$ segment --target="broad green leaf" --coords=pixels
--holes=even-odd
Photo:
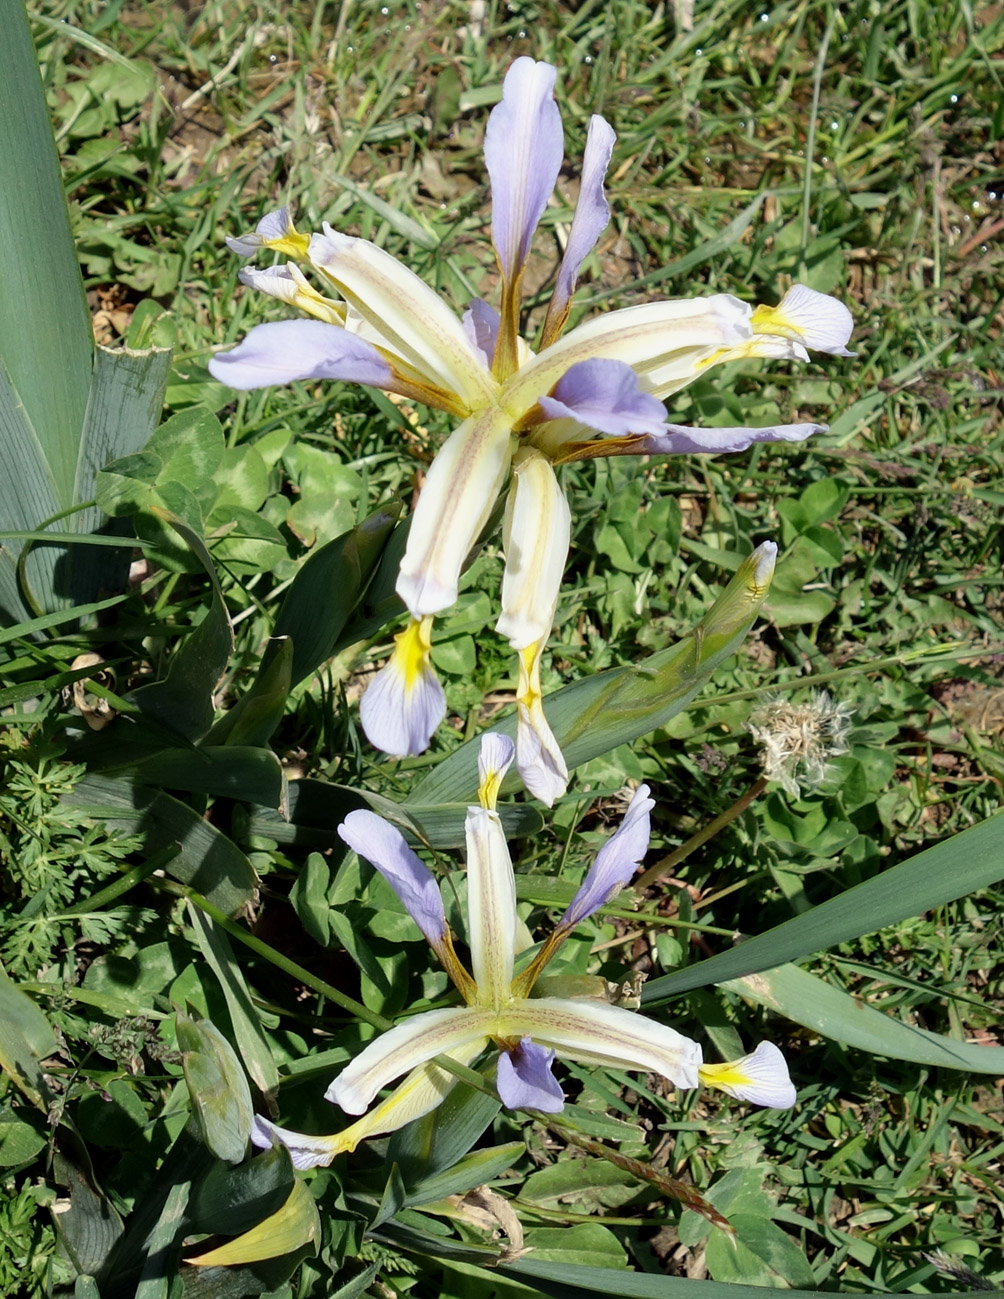
[[[17,1116],[12,1107],[6,1106],[0,1109],[0,1167],[12,1167],[30,1162],[48,1143],[48,1135]]]
[[[203,494],[207,510],[214,502],[218,491],[211,480],[224,455],[225,439],[221,425],[213,413],[202,407],[195,407],[168,418],[142,445],[130,449],[130,453],[103,465],[96,482],[97,503],[104,512],[113,516],[129,515],[164,503],[164,489],[170,484],[178,484]]]
[[[241,1064],[233,1048],[220,1031],[207,1020],[196,1020],[179,1011],[176,1018],[177,1040],[182,1052],[182,1065],[191,1100],[193,1114],[204,1142],[216,1157],[232,1163],[241,1163],[247,1152],[253,1116],[251,1093]]]
[[[99,347],[95,349],[93,372],[86,411],[80,433],[71,503],[86,501],[95,495],[96,477],[105,464],[117,457],[139,450],[152,434],[161,412],[171,357],[170,350],[154,349],[147,351],[112,350]],[[76,604],[91,600],[103,591],[125,589],[131,556],[128,549],[108,549],[88,546],[70,551],[72,579],[68,595]],[[92,506],[72,515],[73,530],[83,534],[105,531],[126,535],[126,527],[109,523],[99,508]]]
[[[494,1120],[501,1107],[498,1099],[464,1083],[458,1083],[437,1108],[392,1135],[388,1147],[387,1158],[400,1166],[405,1183],[410,1191],[451,1168],[469,1151]]]
[[[781,1277],[790,1285],[813,1286],[815,1278],[806,1256],[793,1239],[784,1232],[780,1226],[769,1218],[753,1215],[728,1215],[737,1242],[748,1249],[774,1273]],[[732,1249],[730,1238],[720,1231],[713,1229],[711,1239],[721,1242],[721,1251]],[[712,1249],[709,1241],[708,1256],[710,1265]]]
[[[320,850],[344,847],[336,829],[350,811],[367,806],[396,824],[410,844],[444,850],[460,848],[465,845],[464,824],[468,803],[430,805],[423,803],[396,804],[377,795],[313,779],[291,781],[288,787],[288,819],[277,814],[256,809],[250,819],[250,834],[266,836],[281,844]],[[507,838],[521,838],[537,833],[544,823],[539,810],[527,804],[508,804],[498,809]]]
[[[628,1202],[639,1194],[639,1180],[629,1172],[603,1159],[588,1156],[583,1159],[561,1159],[530,1175],[520,1191],[520,1200],[557,1210],[563,1207],[577,1213],[600,1213]]]
[[[213,726],[207,738],[214,745],[249,745],[265,747],[282,718],[292,682],[293,642],[286,638],[276,642],[277,649],[262,666],[253,684]]]
[[[0,308],[0,528],[32,531],[69,514],[73,531],[89,534],[103,525],[98,511],[77,509],[93,495],[95,471],[108,459],[136,449],[148,438],[161,407],[169,357],[166,352],[137,353],[94,350],[90,320],[68,221],[60,168],[25,12],[17,0],[4,0],[5,73],[0,89],[0,280],[5,288]],[[93,598],[101,591],[124,583],[128,553],[28,542],[19,557],[17,546],[0,549],[0,606],[8,620]]]
[[[649,1274],[608,1267],[592,1267],[569,1262],[555,1263],[530,1255],[499,1267],[498,1271],[502,1276],[510,1275],[557,1299],[580,1299],[583,1292],[614,1296],[618,1299],[698,1299],[750,1299],[764,1299],[765,1291],[763,1286],[710,1281],[695,1282],[692,1278]],[[823,1290],[792,1288],[783,1292],[793,1299],[827,1299],[835,1292],[831,1289]],[[971,1292],[951,1292],[946,1299],[964,1299]]]
[[[278,809],[283,801],[283,774],[279,758],[266,748],[231,745],[215,745],[198,747],[165,749],[130,765],[130,773],[138,782],[155,787],[191,791],[258,804]]]
[[[33,449],[59,509],[72,502],[80,431],[87,404],[92,362],[91,326],[70,229],[59,164],[25,10],[16,0],[3,0],[4,75],[0,84],[0,282],[5,286],[0,311],[0,355],[32,431]],[[11,517],[8,500],[30,491],[30,483],[22,478],[3,479],[0,517]],[[48,515],[39,511],[35,523]]]
[[[712,607],[685,639],[637,664],[611,669],[578,681],[553,693],[545,701],[545,713],[570,769],[662,726],[689,704],[723,662],[733,654],[745,638],[770,587],[755,578],[756,563],[748,556]],[[416,786],[405,806],[410,814],[413,804],[472,801],[478,788],[477,759],[480,740],[471,740],[442,761]],[[515,735],[515,717],[511,715],[492,728],[509,736]],[[502,789],[515,790],[519,785],[518,772],[509,774]]]
[[[446,1169],[419,1182],[407,1192],[406,1205],[423,1206],[447,1197],[465,1193],[475,1187],[483,1185],[499,1177],[523,1157],[526,1151],[526,1143],[522,1140],[503,1145],[471,1152]]]
[[[1004,1047],[978,1045],[959,1041],[915,1027],[868,1006],[860,1000],[794,965],[785,965],[719,984],[723,988],[770,1009],[830,1039],[889,1058],[996,1075],[1004,1074]]]
[[[315,1246],[320,1241],[321,1225],[317,1207],[305,1183],[301,1179],[296,1179],[284,1204],[266,1219],[234,1240],[202,1254],[186,1259],[187,1264],[195,1266],[232,1266],[274,1258],[291,1253],[308,1244]]]
[[[233,632],[222,591],[212,560],[202,538],[179,518],[162,513],[161,517],[180,535],[198,558],[210,580],[211,588],[210,608],[202,620],[172,654],[166,679],[135,689],[126,697],[148,716],[193,741],[200,739],[209,731],[214,717],[213,697],[215,689],[222,677],[233,649]]]
[[[389,505],[378,510],[357,527],[315,550],[303,564],[286,593],[276,621],[273,637],[290,637],[294,646],[290,681],[294,686],[333,655],[350,615],[362,596],[381,558],[396,521],[398,509]],[[276,650],[275,641],[263,660],[262,673],[266,672]]]
[[[234,1236],[244,1233],[275,1212],[286,1202],[294,1184],[295,1176],[288,1152],[284,1147],[277,1145],[236,1166],[215,1162],[194,1189],[190,1206],[191,1230],[210,1234]]]
[[[328,926],[347,953],[366,977],[375,987],[380,997],[386,1001],[392,997],[392,991],[388,977],[362,933],[351,922],[344,912],[325,901],[324,920],[320,920],[316,911],[313,926],[305,922],[305,927],[312,936],[319,932],[322,924]],[[301,916],[306,913],[291,889],[291,900]],[[311,854],[312,859],[323,860],[319,854]],[[323,945],[327,946],[329,940],[326,936]]]
[[[0,965],[0,1067],[33,1104],[45,1109],[51,1094],[42,1074],[41,1061],[55,1054],[58,1048],[53,1032],[44,1014],[30,997],[16,986]]]
[[[52,1165],[56,1183],[69,1189],[69,1205],[52,1217],[61,1246],[79,1273],[88,1274],[99,1273],[122,1234],[123,1226],[119,1215],[106,1197],[93,1187],[90,1180],[83,1171],[57,1151]]]
[[[217,978],[224,993],[238,1049],[245,1068],[260,1091],[267,1096],[278,1089],[278,1072],[249,992],[227,937],[207,915],[189,903],[188,912],[200,949]]]
[[[310,852],[290,891],[290,900],[309,936],[322,946],[327,946],[333,913],[327,896],[332,876],[331,869],[326,859],[320,853]],[[346,937],[353,941],[357,935],[346,919],[345,923]],[[373,979],[375,971],[366,969],[367,976]]]
[[[989,886],[1001,879],[1004,856],[1004,815],[998,814],[857,886],[764,933],[748,939],[731,949],[651,982],[642,990],[643,1005],[657,1004],[680,993],[776,967],[908,919]]]
[[[714,1231],[708,1241],[706,1255],[708,1269],[716,1281],[735,1282],[753,1281],[766,1288],[771,1288],[771,1271],[765,1262],[741,1240],[728,1236],[724,1231]]]
[[[163,793],[144,787],[132,777],[89,776],[80,781],[63,800],[98,818],[121,826],[129,832],[144,836],[143,851],[150,855],[161,850],[166,844],[177,843],[181,850],[164,866],[167,873],[200,892],[219,909],[229,914],[237,912],[252,895],[256,882],[256,875],[248,859],[229,838],[214,827],[189,806]]]
[[[156,1223],[147,1240],[141,1275],[135,1290],[135,1299],[170,1299],[173,1278],[177,1269],[180,1239],[184,1226],[191,1185],[190,1180],[180,1180],[170,1187]]]
[[[0,351],[0,523],[5,531],[31,532],[42,522],[58,513],[58,496],[43,451],[13,382],[7,372]],[[33,576],[40,591],[35,599],[22,591],[22,581],[18,563],[21,546],[7,541],[0,548],[0,606],[5,620],[22,621],[31,613],[41,614],[40,598],[51,585],[55,557],[52,549],[44,548],[37,552],[40,558],[33,567]],[[0,310],[0,323],[6,318]]]
[[[596,1221],[564,1227],[532,1227],[526,1231],[525,1243],[536,1259],[562,1265],[566,1261],[598,1267],[614,1265],[626,1266],[627,1259],[624,1247],[611,1230]]]

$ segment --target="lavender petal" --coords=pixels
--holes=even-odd
[[[490,113],[483,152],[491,183],[493,205],[492,236],[503,277],[511,284],[524,266],[534,232],[554,187],[563,157],[563,133],[559,111],[553,97],[556,68],[523,56],[511,65],[504,80],[502,101]]]
[[[579,194],[565,250],[548,310],[544,328],[545,345],[558,334],[566,319],[580,268],[609,222],[610,209],[604,193],[604,180],[616,138],[615,132],[601,116],[595,115],[590,119],[584,155]]]
[[[800,442],[817,433],[827,431],[828,426],[814,423],[799,424],[756,428],[735,427],[721,428],[698,428],[668,424],[665,432],[647,437],[635,451],[645,454],[716,454],[740,452],[757,442]]]
[[[481,353],[487,366],[491,365],[495,352],[500,321],[499,313],[482,299],[473,299],[462,318],[462,324],[470,340]]]
[[[373,346],[336,325],[314,320],[290,320],[257,325],[234,350],[213,357],[207,366],[214,378],[234,389],[245,390],[283,384],[304,379],[323,379],[356,382],[380,388],[390,387],[394,381],[390,367]]]
[[[559,1113],[564,1107],[564,1093],[550,1069],[556,1053],[536,1045],[527,1037],[523,1037],[517,1047],[499,1055],[496,1085],[502,1103],[509,1109],[527,1108],[547,1113]]]
[[[359,809],[349,813],[338,829],[339,836],[347,845],[377,869],[391,886],[430,944],[437,946],[448,930],[439,887],[430,871],[407,845],[400,831],[390,823],[369,810]]]
[[[598,358],[574,364],[555,384],[549,396],[541,397],[538,404],[548,419],[573,419],[608,436],[626,436],[632,434],[662,435],[666,428],[665,411],[662,402],[639,388],[637,376],[631,366],[619,361]]]
[[[558,930],[570,929],[606,904],[614,893],[629,882],[640,864],[648,847],[650,836],[650,811],[655,806],[647,785],[641,785],[633,797],[621,825],[601,849],[581,886],[557,926]]]

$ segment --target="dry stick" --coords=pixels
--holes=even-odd
[[[662,876],[669,873],[694,852],[745,811],[758,796],[766,789],[768,782],[766,777],[761,776],[736,802],[704,827],[642,874],[634,884],[635,891],[641,893],[645,888],[654,883]]]

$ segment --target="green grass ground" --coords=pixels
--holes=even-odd
[[[692,32],[678,30],[671,7],[632,0],[507,4],[130,5],[44,3],[32,22],[96,335],[103,343],[175,347],[165,414],[217,413],[227,440],[205,522],[237,642],[217,703],[222,710],[250,686],[284,594],[307,556],[393,498],[410,505],[449,419],[331,383],[234,396],[207,375],[208,357],[285,309],[244,292],[223,239],[289,200],[303,230],[327,221],[397,254],[458,306],[497,289],[481,146],[485,119],[510,60],[523,53],[556,63],[568,158],[528,273],[538,321],[571,211],[589,114],[603,113],[619,134],[607,185],[614,218],[582,275],[577,316],[663,296],[718,292],[773,303],[794,279],[842,298],[854,312],[856,359],[730,366],[684,390],[669,408],[678,423],[829,422],[829,432],[801,446],[764,446],[732,458],[590,462],[565,469],[574,543],[545,671],[546,691],[669,646],[705,612],[727,575],[719,557],[773,536],[783,551],[765,617],[696,703],[642,741],[585,763],[543,832],[514,843],[526,918],[539,920],[553,875],[576,882],[614,817],[625,781],[649,781],[657,797],[651,865],[723,813],[724,828],[635,901],[614,907],[570,944],[569,971],[660,977],[796,916],[987,818],[999,807],[1004,758],[1001,508],[1004,261],[1004,13],[982,3],[695,3]],[[534,1259],[555,1264],[552,1288],[572,1261],[662,1276],[861,1293],[951,1293],[1004,1288],[1004,1126],[998,1078],[847,1047],[803,1006],[782,1018],[735,984],[678,995],[671,1022],[724,1050],[767,1036],[785,1048],[801,1098],[793,1113],[750,1112],[725,1100],[668,1096],[639,1079],[568,1066],[569,1124],[549,1126],[503,1112],[481,1144],[525,1143],[488,1181],[515,1207]],[[184,1124],[189,1104],[166,1014],[187,1002],[224,1025],[229,1014],[177,885],[154,875],[75,918],[43,919],[120,878],[121,863],[152,871],[150,845],[70,824],[56,797],[83,773],[52,765],[72,699],[42,685],[88,649],[115,660],[114,695],[163,670],[208,601],[205,572],[180,562],[139,572],[134,599],[97,629],[5,645],[6,790],[0,797],[3,961],[59,1032],[50,1112],[76,1135],[54,1157],[52,1131],[8,1083],[0,1083],[0,1123],[9,1127],[0,1218],[0,1293],[36,1295],[89,1269],[83,1245],[56,1241],[47,1206],[85,1176],[128,1222]],[[319,1093],[361,1034],[332,989],[389,1018],[442,997],[446,985],[383,892],[284,837],[276,821],[217,799],[207,819],[241,846],[264,881],[244,922],[260,946],[219,949],[251,988],[255,1033],[278,1069],[282,1120],[321,1132],[335,1124]],[[397,625],[349,646],[292,691],[272,744],[287,771],[404,799],[437,764],[512,701],[514,664],[493,626],[503,563],[496,538],[469,569],[458,606],[438,622],[433,656],[448,691],[449,723],[421,759],[386,762],[361,737],[355,699]],[[444,1182],[432,1214],[408,1207],[366,1239],[395,1153],[366,1146],[309,1182],[321,1212],[320,1252],[293,1275],[239,1291],[187,1278],[185,1293],[487,1297],[531,1276],[483,1272],[470,1249],[492,1237]],[[988,887],[802,961],[814,977],[922,1030],[998,1049],[1004,994],[1001,888]],[[848,745],[820,783],[793,796],[774,782],[736,818],[727,815],[762,773],[746,718],[769,695],[803,704],[820,685],[852,714]],[[736,1242],[653,1185],[652,1175],[686,1181],[736,1222]],[[115,725],[72,756],[101,767]],[[246,509],[233,536],[218,533],[236,504]],[[25,901],[49,890],[53,906],[27,913]]]

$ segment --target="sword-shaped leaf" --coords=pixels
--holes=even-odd
[[[580,680],[551,694],[544,703],[547,719],[570,769],[664,725],[694,699],[716,670],[743,642],[768,592],[777,548],[768,542],[743,559],[729,585],[693,630],[678,643],[638,663],[611,669]],[[479,742],[473,739],[440,763],[415,788],[406,803],[472,802],[478,789],[477,755]],[[515,716],[508,717],[492,728],[510,736],[515,734]],[[510,774],[502,788],[518,788],[518,775]]]

